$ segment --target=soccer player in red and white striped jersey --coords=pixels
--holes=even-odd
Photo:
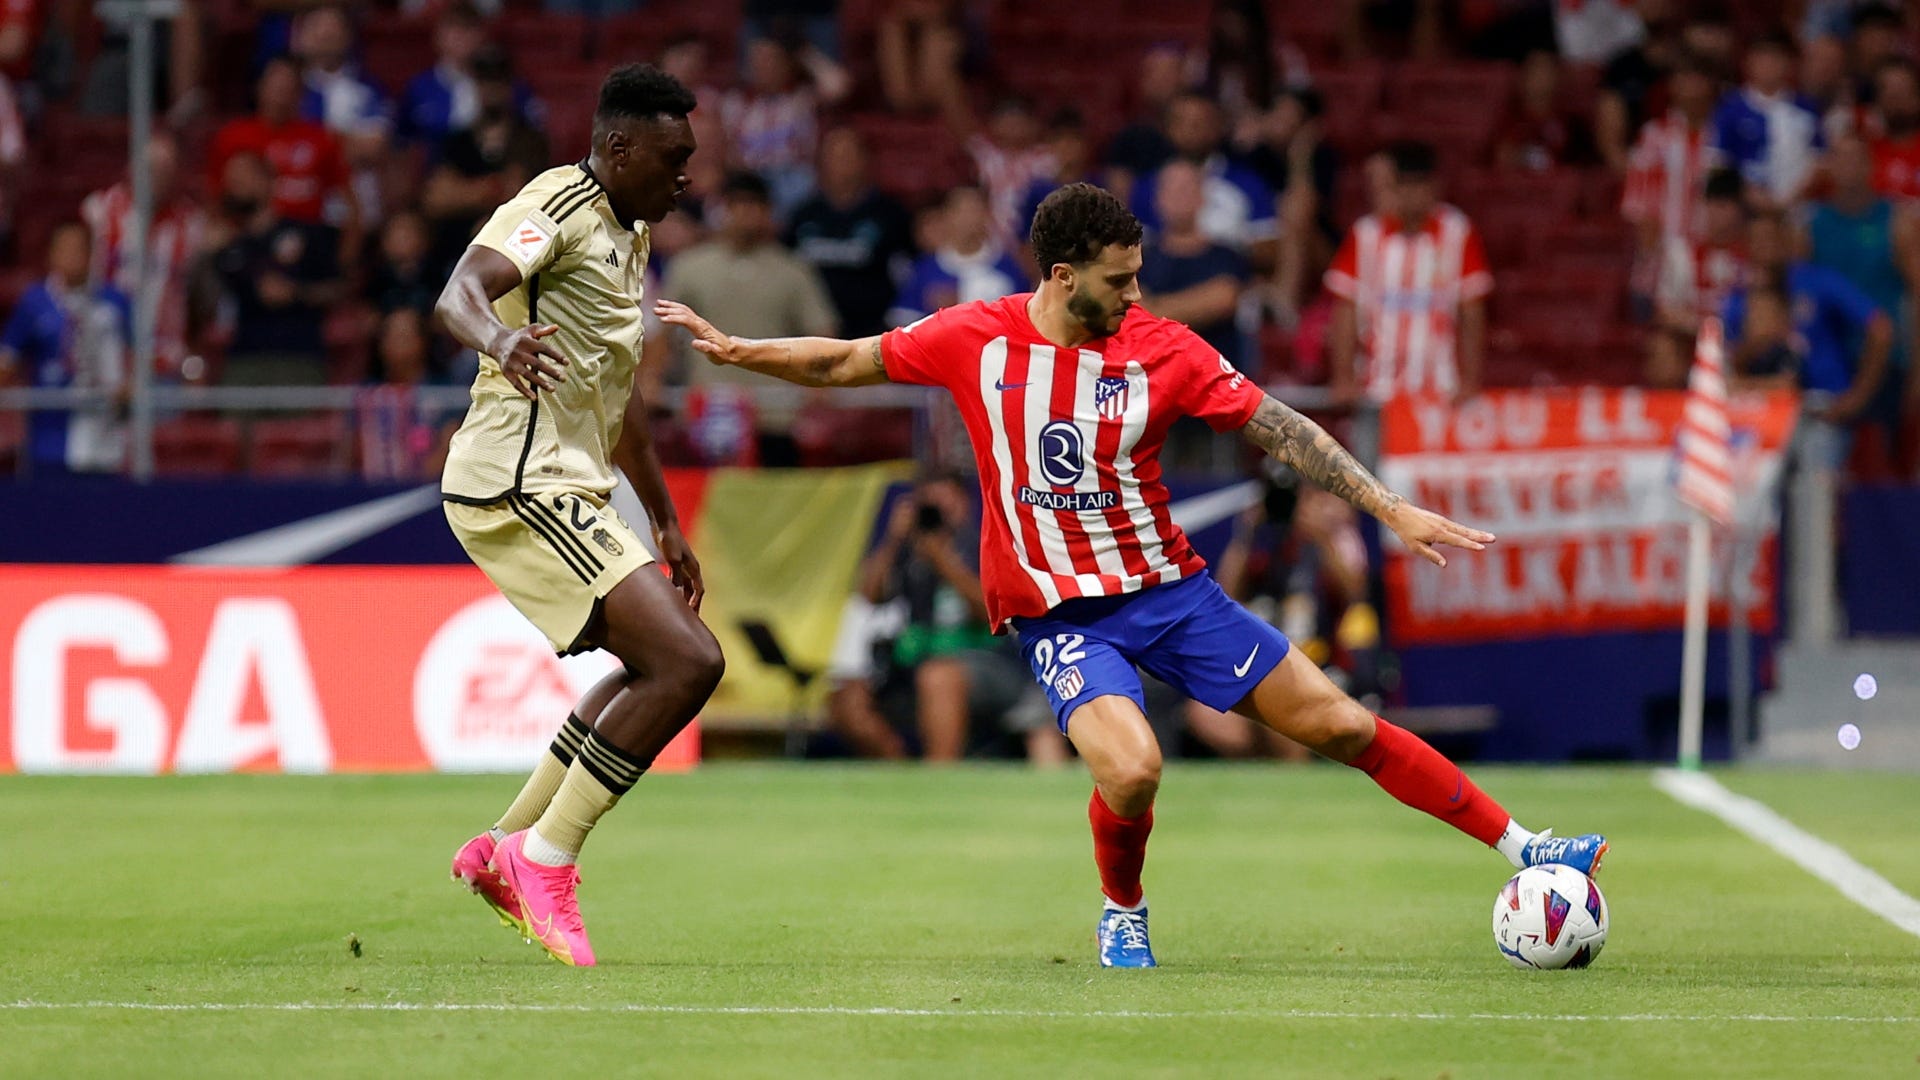
[[[1494,284],[1478,233],[1461,210],[1437,201],[1434,152],[1424,144],[1404,143],[1390,149],[1394,177],[1388,212],[1367,215],[1355,223],[1326,273],[1324,282],[1337,299],[1331,336],[1332,384],[1336,397],[1352,400],[1359,356],[1365,358],[1364,395],[1378,403],[1407,394],[1470,395],[1478,390],[1486,327],[1485,299]]]
[[[1590,871],[1605,852],[1603,837],[1536,838],[1422,739],[1374,716],[1339,690],[1274,628],[1225,597],[1171,516],[1157,456],[1170,424],[1185,415],[1243,435],[1335,494],[1377,517],[1415,551],[1444,566],[1436,544],[1478,549],[1494,538],[1415,506],[1389,491],[1318,425],[1263,393],[1187,327],[1138,308],[1141,225],[1111,193],[1078,183],[1049,194],[1035,214],[1031,244],[1047,276],[1035,292],[948,308],[913,325],[857,341],[811,338],[752,340],[726,336],[685,306],[662,300],[655,308],[663,321],[686,328],[707,358],[810,386],[855,386],[889,381],[940,386],[957,401],[975,451],[984,506],[980,576],[994,629],[1013,628],[1058,720],[1094,776],[1089,816],[1106,904],[1099,922],[1100,961],[1104,966],[1153,967],[1140,877],[1162,757],[1146,718],[1136,664],[1218,711],[1232,709],[1365,773],[1401,801],[1437,816],[1521,864],[1567,860]]]

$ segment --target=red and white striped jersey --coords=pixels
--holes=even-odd
[[[186,353],[188,267],[201,245],[206,222],[202,211],[190,201],[180,199],[155,207],[146,260],[151,272],[145,280],[155,303],[155,354],[165,367],[176,367]],[[134,203],[130,184],[124,181],[90,195],[82,202],[81,213],[93,236],[91,279],[98,283],[110,284],[131,298],[139,276],[126,240],[134,224]]]
[[[1719,162],[1719,151],[1709,145],[1706,126],[1694,127],[1677,108],[1664,116],[1646,121],[1630,154],[1621,209],[1622,216],[1631,223],[1658,221],[1661,236],[1679,235],[1697,238],[1703,227],[1704,195],[1707,172]]]
[[[1354,224],[1324,278],[1332,294],[1355,303],[1368,397],[1380,402],[1411,393],[1451,393],[1459,384],[1456,356],[1459,305],[1485,297],[1494,286],[1481,239],[1464,212],[1442,203],[1417,230],[1406,230],[1396,218],[1369,213]]]
[[[1670,235],[1666,241],[1655,297],[1656,304],[1663,313],[1696,321],[1721,314],[1731,292],[1743,282],[1748,259],[1740,246],[1714,244]]]
[[[1027,316],[1027,293],[950,307],[881,338],[886,375],[894,382],[945,387],[953,396],[972,443],[982,491],[981,577],[990,620],[996,630],[1011,616],[1039,616],[1069,598],[1126,594],[1195,574],[1206,566],[1172,519],[1158,457],[1169,427],[1180,416],[1198,417],[1220,432],[1245,426],[1265,395],[1187,326],[1133,307],[1114,335],[1069,350],[1046,342]]]

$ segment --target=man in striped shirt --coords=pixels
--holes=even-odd
[[[1643,125],[1630,156],[1621,208],[1622,217],[1635,226],[1639,249],[1644,257],[1656,257],[1670,237],[1698,238],[1703,227],[1702,195],[1708,170],[1718,159],[1718,152],[1710,144],[1710,125],[1717,97],[1717,82],[1705,62],[1684,53],[1670,82],[1671,106],[1665,116],[1652,118]]]
[[[1408,394],[1431,394],[1459,398],[1477,393],[1486,337],[1485,298],[1494,285],[1478,233],[1460,209],[1437,201],[1434,152],[1428,145],[1408,142],[1390,148],[1393,176],[1387,213],[1368,214],[1355,223],[1324,277],[1337,300],[1331,334],[1331,384],[1336,397],[1351,402],[1361,393],[1377,403]],[[1358,364],[1365,359],[1364,381]]]
[[[1377,517],[1418,554],[1444,566],[1437,544],[1477,550],[1495,538],[1415,506],[1388,490],[1317,424],[1263,393],[1186,326],[1139,309],[1142,226],[1114,196],[1091,184],[1073,184],[1043,199],[1031,229],[1034,255],[1047,276],[1034,292],[951,307],[909,326],[853,342],[822,338],[746,339],[726,336],[682,304],[658,303],[661,320],[687,329],[708,359],[811,386],[858,386],[890,381],[943,387],[954,396],[973,444],[982,493],[981,577],[990,626],[1018,631],[1023,654],[1096,782],[1088,810],[1105,904],[1097,929],[1102,966],[1154,967],[1140,878],[1162,757],[1145,717],[1137,665],[1217,711],[1233,710],[1368,774],[1390,794],[1497,848],[1517,866],[1559,861],[1594,870],[1607,846],[1600,835],[1557,840],[1525,831],[1451,763],[1416,736],[1376,717],[1339,690],[1278,631],[1226,597],[1173,519],[1157,456],[1170,425],[1181,416],[1199,417],[1218,430],[1235,430],[1333,493]]]

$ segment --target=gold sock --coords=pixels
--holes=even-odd
[[[552,854],[548,847],[568,857],[576,856],[597,820],[615,805],[644,772],[648,764],[615,747],[595,733],[589,733],[547,808],[532,828],[533,837],[542,843],[529,845],[529,856],[541,862],[540,854]]]
[[[543,755],[518,795],[493,827],[502,835],[522,830],[531,826],[547,808],[567,773],[590,729],[577,715],[570,714],[562,728],[556,735],[547,754]]]

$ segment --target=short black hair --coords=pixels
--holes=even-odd
[[[1437,158],[1433,145],[1415,140],[1399,140],[1387,146],[1387,154],[1392,164],[1396,179],[1429,179],[1437,172]]]
[[[649,64],[633,63],[613,69],[601,84],[595,118],[596,125],[624,119],[640,119],[661,116],[684,119],[696,106],[698,101],[692,91],[674,77]]]
[[[1790,58],[1798,56],[1798,44],[1792,35],[1784,29],[1775,27],[1760,34],[1748,46],[1748,53],[1760,51],[1773,51],[1781,53]]]
[[[1920,65],[1916,65],[1914,61],[1904,56],[1892,56],[1882,61],[1875,70],[1873,77],[1876,82],[1888,73],[1894,71],[1903,72],[1920,84]]]
[[[1133,246],[1141,243],[1143,232],[1141,224],[1117,197],[1096,185],[1082,182],[1066,185],[1055,190],[1041,201],[1034,216],[1030,236],[1033,255],[1043,275],[1050,275],[1052,266],[1062,263],[1077,266],[1092,262],[1108,245]]]
[[[1709,200],[1724,200],[1743,201],[1745,192],[1744,180],[1738,172],[1730,168],[1714,168],[1708,173],[1704,188],[1704,199]]]
[[[724,179],[720,191],[723,201],[739,198],[744,198],[764,204],[771,204],[771,194],[768,182],[758,173],[751,170],[742,169],[729,172]]]
[[[1307,119],[1317,119],[1325,114],[1325,101],[1323,95],[1317,90],[1310,87],[1291,87],[1283,90],[1278,96],[1279,100],[1290,99],[1296,102]]]

